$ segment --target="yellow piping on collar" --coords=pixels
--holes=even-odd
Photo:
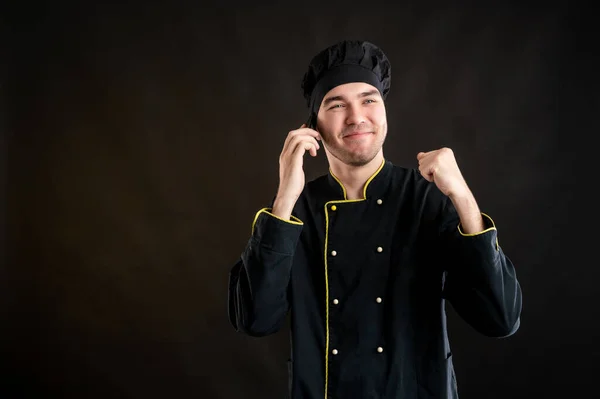
[[[375,172],[366,182],[363,189],[363,199],[366,199],[366,195],[368,186],[371,182],[379,173],[383,168],[385,164],[386,160],[384,159],[383,159],[381,164],[377,170]],[[347,192],[344,186],[337,176],[336,176],[332,171],[330,167],[330,172],[333,178],[336,180],[343,190],[344,200],[347,200]]]

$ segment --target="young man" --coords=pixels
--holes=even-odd
[[[382,51],[370,42],[342,41],[314,56],[302,84],[309,108],[308,124],[289,132],[279,159],[280,183],[272,206],[256,213],[249,242],[229,277],[229,316],[234,329],[252,336],[263,336],[278,331],[291,310],[290,396],[303,399],[322,398],[458,398],[446,323],[445,300],[450,302],[458,314],[480,333],[492,337],[507,337],[519,329],[521,308],[521,291],[513,265],[498,244],[496,228],[491,218],[481,212],[449,148],[417,153],[418,169],[396,166],[384,158],[382,147],[387,133],[385,98],[390,88],[390,63]],[[306,184],[302,159],[307,152],[314,157],[323,148],[330,166],[329,173]]]

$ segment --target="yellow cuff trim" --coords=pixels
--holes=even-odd
[[[492,218],[488,215],[482,212],[481,215],[486,218],[491,222],[492,226],[480,232],[474,233],[464,233],[462,232],[460,222],[457,227],[460,234],[463,236],[467,237],[480,235],[493,230],[497,230],[494,222]],[[496,248],[498,251],[499,247],[498,238],[496,236]]]
[[[264,208],[260,210],[256,213],[256,214],[252,224],[252,233],[253,233],[257,219],[261,213],[265,213],[271,216],[284,222],[296,225],[303,225],[304,223],[299,219],[292,215],[290,220],[287,220],[277,216],[271,213],[272,208]]]

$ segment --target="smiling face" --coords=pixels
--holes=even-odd
[[[317,118],[317,127],[328,155],[335,157],[343,163],[352,166],[362,166],[373,160],[381,150],[387,134],[387,122],[384,102],[378,90],[373,86],[366,83],[358,82],[340,85],[332,89],[324,97]]]

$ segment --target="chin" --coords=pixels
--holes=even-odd
[[[373,160],[377,154],[376,152],[374,155],[359,155],[346,157],[346,161],[345,163],[352,166],[363,166],[367,164]]]

